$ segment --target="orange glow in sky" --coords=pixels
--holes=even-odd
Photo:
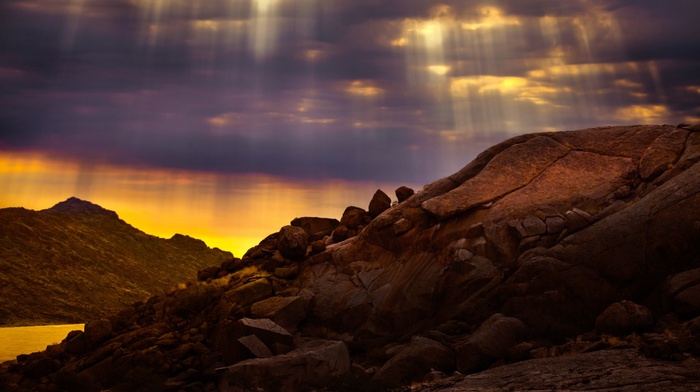
[[[374,192],[380,188],[393,197],[393,190],[402,184],[380,184],[367,182],[331,181],[292,181],[265,175],[248,174],[242,175],[209,174],[200,172],[113,166],[94,163],[88,164],[72,161],[60,161],[39,153],[15,153],[1,152],[0,160],[0,207],[22,207],[35,210],[46,209],[72,196],[87,200],[118,213],[119,217],[133,226],[149,234],[169,239],[176,232],[204,240],[208,246],[230,251],[237,257],[241,257],[245,251],[296,217],[309,216],[340,218],[345,208],[350,205],[366,208]]]

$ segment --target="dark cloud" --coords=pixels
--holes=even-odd
[[[249,1],[220,1],[164,2],[159,10],[154,3],[113,0],[86,2],[77,10],[73,1],[20,0],[3,2],[0,22],[0,149],[41,149],[58,154],[127,165],[132,164],[223,172],[260,172],[292,177],[367,179],[387,181],[427,182],[458,169],[486,146],[516,133],[628,122],[681,120],[700,116],[698,103],[700,30],[695,20],[700,4],[679,0],[665,2],[621,0],[600,1],[506,0],[485,2],[405,0],[300,0],[279,2],[280,7],[266,14]],[[632,117],[629,113],[642,113],[647,117]]]

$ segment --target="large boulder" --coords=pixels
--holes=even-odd
[[[329,218],[307,217],[303,217],[297,218],[291,221],[291,226],[300,227],[311,237],[318,233],[325,234],[329,234],[339,225],[339,221],[337,219]]]
[[[302,228],[289,225],[281,228],[277,238],[277,247],[282,256],[293,260],[297,260],[302,258],[306,255],[308,246],[309,245],[307,232]]]
[[[350,370],[350,359],[348,349],[342,341],[329,341],[317,340],[309,342],[286,354],[265,358],[247,360],[228,367],[219,369],[219,390],[223,392],[241,392],[259,389],[271,391],[290,392],[309,389],[314,386],[321,386],[333,379],[347,374]]]
[[[630,301],[621,301],[612,304],[600,315],[595,319],[595,328],[598,333],[621,336],[633,332],[642,332],[651,329],[654,324],[652,313],[648,308]]]
[[[85,336],[89,342],[94,345],[102,342],[111,336],[113,330],[112,327],[112,323],[107,319],[99,319],[97,320],[93,320],[85,324],[84,330]]]
[[[664,284],[663,290],[665,299],[671,309],[680,315],[687,318],[692,318],[700,315],[700,268],[696,268],[676,274],[668,278]]]
[[[387,361],[377,372],[373,378],[373,381],[385,387],[393,387],[422,379],[422,377],[432,369],[450,372],[454,369],[454,353],[442,344],[428,338],[419,336],[414,336],[408,344],[407,344]]]
[[[508,349],[516,344],[521,342],[527,335],[527,328],[524,323],[516,318],[511,317],[507,317],[501,314],[495,314],[481,324],[481,325],[466,341],[456,345],[455,349],[457,356],[457,367],[460,372],[465,373],[471,373],[475,371],[484,369],[489,365],[497,360],[506,358],[508,353]]]
[[[401,186],[395,190],[395,193],[397,197],[398,202],[400,203],[406,200],[412,196],[413,196],[415,192],[413,189],[406,186]]]
[[[383,212],[391,207],[391,200],[388,195],[382,191],[378,189],[373,196],[369,204],[368,211],[369,215],[373,218],[378,216]]]
[[[365,225],[371,221],[371,218],[365,210],[358,207],[350,206],[345,209],[340,221],[340,225],[352,230],[358,230],[361,226]]]

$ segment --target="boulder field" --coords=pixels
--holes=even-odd
[[[341,219],[298,218],[238,258],[199,272],[197,283],[128,307],[112,317],[92,322],[44,352],[21,356],[0,368],[0,386],[6,391],[111,390],[219,391],[376,390],[411,388],[415,390],[500,390],[504,389],[589,390],[610,388],[691,390],[700,386],[700,210],[700,133],[692,126],[649,125],[599,128],[567,132],[528,134],[509,139],[487,150],[458,172],[415,191],[404,187],[396,190],[397,204],[379,190],[366,209],[348,206]]]

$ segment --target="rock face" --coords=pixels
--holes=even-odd
[[[661,390],[678,391],[690,391],[700,389],[700,362],[695,358],[680,362],[669,362],[645,358],[633,350],[610,350],[558,358],[536,359],[493,369],[459,379],[448,380],[412,389],[420,391],[492,391],[515,390],[566,391],[598,391],[602,390],[627,391],[657,391]]]
[[[700,273],[700,139],[695,129],[666,126],[629,126],[518,136],[488,149],[461,170],[411,195],[403,191],[398,204],[369,210],[348,206],[336,227],[324,226],[310,244],[294,238],[314,236],[312,225],[288,226],[266,238],[238,261],[201,274],[214,277],[130,307],[109,319],[113,328],[90,328],[104,340],[97,344],[78,332],[45,352],[19,358],[10,368],[0,368],[0,385],[22,390],[59,390],[68,382],[84,382],[100,390],[152,383],[153,389],[213,390],[325,388],[329,390],[366,390],[378,385],[395,386],[428,378],[438,381],[422,386],[428,390],[512,389],[577,390],[613,388],[697,387],[697,357],[700,353]],[[444,376],[456,369],[465,374],[486,370],[463,378]]]

